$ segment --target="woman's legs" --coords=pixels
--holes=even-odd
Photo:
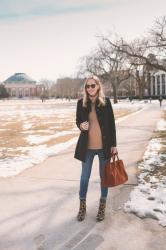
[[[99,168],[100,178],[102,177],[104,168],[105,165],[107,160],[104,159],[104,155],[103,150],[98,150],[99,164]],[[101,185],[101,199],[105,199],[106,201],[108,193],[108,188],[106,187],[102,187]]]
[[[101,195],[99,205],[98,212],[96,218],[97,221],[99,222],[103,220],[104,220],[105,216],[106,201],[108,192],[108,188],[106,187],[102,187],[101,185]],[[104,159],[104,154],[103,150],[99,150],[98,152],[99,162],[99,166],[100,178],[102,177],[105,164],[107,160]]]
[[[82,171],[80,181],[80,192],[79,190],[80,206],[79,211],[77,216],[77,220],[79,221],[83,221],[85,219],[86,209],[86,197],[88,188],[89,180],[91,173],[92,165],[95,153],[95,151],[93,150],[87,150],[85,160],[85,162],[82,162]]]
[[[82,170],[80,182],[80,189],[79,193],[80,203],[80,208],[77,217],[78,221],[80,221],[84,220],[86,212],[86,197],[88,188],[89,180],[91,173],[91,172],[94,156],[97,154],[99,158],[99,168],[100,178],[101,178],[103,173],[103,169],[105,165],[106,161],[104,158],[104,154],[102,149],[95,150],[91,149],[92,150],[88,149],[86,154],[85,161],[86,162],[82,162]],[[102,221],[105,217],[105,213],[106,201],[108,192],[108,188],[104,187],[101,186],[101,194],[98,212],[96,217],[97,221]]]
[[[86,197],[87,192],[88,188],[89,180],[91,173],[93,161],[95,154],[98,154],[99,160],[99,168],[100,178],[102,177],[104,165],[105,165],[106,161],[104,158],[104,154],[102,149],[94,150],[89,150],[88,148],[86,155],[85,162],[82,162],[82,170],[80,182],[80,188],[79,195],[80,199],[85,199]],[[106,187],[102,187],[101,185],[101,197],[102,199],[106,199],[108,194],[108,188]]]
[[[88,188],[89,180],[91,173],[92,166],[95,153],[95,150],[90,150],[88,149],[86,153],[86,155],[85,162],[82,162],[82,170],[80,182],[80,188],[79,195],[80,199],[86,199],[86,196]]]

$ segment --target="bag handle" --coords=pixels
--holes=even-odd
[[[113,154],[111,158],[113,159],[113,162],[115,162],[115,160],[116,156],[119,161],[119,157],[117,152],[116,154]],[[111,162],[111,159],[110,160]]]

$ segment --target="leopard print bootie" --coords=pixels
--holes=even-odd
[[[86,199],[80,199],[80,206],[79,211],[77,216],[77,220],[79,221],[83,221],[85,219],[86,209]]]
[[[102,199],[102,197],[100,200],[98,212],[96,218],[97,221],[99,222],[103,220],[104,220],[105,216],[106,201],[106,199]]]

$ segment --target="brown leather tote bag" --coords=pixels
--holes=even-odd
[[[128,176],[126,171],[125,170],[124,164],[122,160],[119,159],[118,154],[117,154],[115,155],[114,155],[107,161],[105,166],[104,167],[103,171],[103,175],[101,179],[101,183],[102,187],[111,187],[119,185],[124,183],[128,180]],[[117,156],[117,160],[115,159]],[[112,158],[113,161],[111,161]]]

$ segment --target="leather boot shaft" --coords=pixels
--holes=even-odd
[[[86,199],[81,199],[80,202],[79,213],[78,211],[77,220],[79,221],[83,221],[85,219],[86,211]]]
[[[96,218],[96,219],[98,222],[104,220],[105,216],[106,201],[105,199],[100,199],[99,207],[98,212]]]

